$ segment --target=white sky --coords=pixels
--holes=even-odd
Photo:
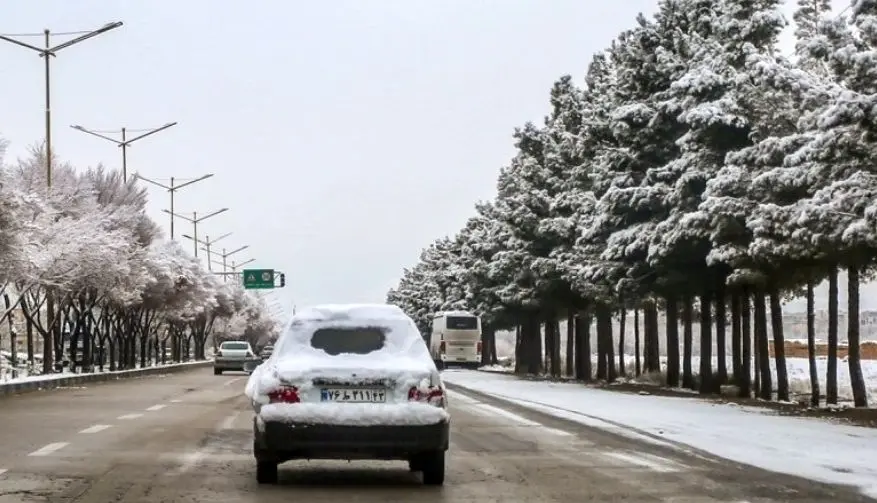
[[[61,51],[53,61],[53,142],[56,155],[82,168],[101,162],[116,168],[121,163],[117,146],[69,128],[73,123],[97,130],[143,129],[178,120],[179,125],[133,145],[129,152],[129,169],[166,184],[172,176],[181,181],[214,172],[215,177],[177,192],[176,212],[205,214],[226,206],[230,211],[199,224],[199,236],[233,235],[216,244],[229,250],[249,245],[235,260],[257,259],[250,266],[284,270],[288,287],[271,295],[284,307],[322,302],[382,301],[404,267],[416,262],[420,250],[438,236],[455,232],[472,212],[475,201],[493,197],[498,169],[512,157],[512,129],[547,113],[549,86],[563,73],[581,77],[592,53],[604,49],[619,32],[633,25],[637,12],[654,12],[656,0],[605,2],[577,0],[368,0],[305,1],[143,0],[0,0],[0,33],[40,33],[45,27],[60,32],[93,29],[113,20],[125,21],[121,28]],[[27,50],[0,41],[0,135],[10,141],[12,159],[43,138],[43,76],[41,59]],[[150,214],[167,228],[167,194],[157,188],[151,192]],[[178,220],[176,234],[191,233],[191,224]],[[20,39],[38,45],[39,36]]]

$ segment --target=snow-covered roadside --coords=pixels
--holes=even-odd
[[[718,404],[680,398],[624,394],[572,384],[522,380],[498,373],[449,370],[442,375],[447,383],[500,398],[516,404],[590,426],[628,435],[641,440],[645,438],[663,438],[675,443],[689,446],[723,458],[777,472],[795,475],[819,481],[857,486],[870,497],[877,497],[877,468],[873,453],[877,451],[877,429],[840,425],[818,420],[768,415],[763,409],[725,404]]]
[[[111,371],[84,373],[63,372],[59,373],[43,374],[0,380],[0,387],[28,382],[40,382],[60,380],[75,377],[82,377],[96,375],[116,375],[122,377],[128,374],[147,369],[173,368],[199,364],[204,365],[206,361],[191,361],[179,363],[169,363],[162,365],[148,365],[142,368],[138,365],[133,369]]]
[[[803,358],[787,358],[786,362],[792,399],[799,398],[808,399],[810,392],[809,360]],[[862,360],[862,368],[870,405],[877,406],[877,360]],[[838,394],[841,402],[852,402],[852,396],[849,369],[845,361],[839,361],[837,374],[838,380]],[[827,361],[826,357],[819,357],[816,362],[821,391],[824,397],[826,384],[827,368]],[[512,361],[509,365],[491,365],[482,367],[478,370],[490,372],[511,372],[515,369]],[[638,382],[646,384],[656,384],[655,377],[646,376],[639,379],[632,378],[624,382]],[[627,375],[632,376],[634,359],[633,355],[625,355]],[[776,372],[775,359],[770,360],[774,390],[776,390]],[[692,368],[696,374],[700,363],[699,357],[692,357]],[[662,372],[666,372],[667,364],[667,357],[661,357]],[[713,369],[718,368],[717,359],[713,358]],[[592,355],[592,363],[596,365],[596,355]]]

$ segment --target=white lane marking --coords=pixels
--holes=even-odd
[[[141,413],[135,413],[131,414],[127,414],[123,415],[117,417],[118,420],[126,420],[135,419],[143,416],[143,414]]]
[[[661,458],[649,456],[643,453],[640,453],[636,455],[619,452],[610,452],[604,454],[608,456],[624,462],[646,468],[659,473],[671,473],[680,471],[680,469],[673,465],[672,461]]]
[[[0,469],[0,475],[2,475],[8,471],[7,469]]]
[[[164,404],[157,404],[159,405],[154,405],[149,407],[144,410],[149,411],[157,411],[161,410],[166,407],[168,406]]]
[[[535,427],[539,428],[539,431],[560,436],[574,436],[574,434],[566,431],[546,426],[538,422],[530,420],[524,417],[501,408],[481,402],[476,399],[470,397],[450,390],[448,394],[451,402],[461,402],[475,411],[486,415],[503,417],[524,426]]]
[[[180,403],[183,401],[180,399],[174,399],[169,401],[172,403]]]
[[[475,404],[482,403],[477,400],[466,395],[453,391],[447,390],[446,393],[451,401],[458,401],[462,403],[474,405]]]
[[[48,444],[37,450],[29,454],[28,456],[46,456],[61,449],[65,447],[70,444],[67,442],[57,442]]]
[[[113,426],[111,425],[101,424],[97,424],[84,429],[79,432],[81,434],[90,434],[97,433]]]
[[[228,386],[243,379],[243,377],[238,377],[233,379],[232,379],[224,383],[223,386]]]
[[[543,426],[539,423],[528,419],[498,407],[483,403],[480,403],[473,406],[490,414],[505,418],[525,426]]]
[[[240,414],[240,411],[237,411],[227,417],[220,423],[219,428],[221,430],[225,430],[232,429],[234,423],[237,418]]]

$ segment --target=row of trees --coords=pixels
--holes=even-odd
[[[136,179],[125,182],[119,172],[99,167],[79,172],[68,164],[54,163],[52,188],[47,190],[44,149],[33,149],[29,158],[4,163],[5,142],[0,141],[0,295],[2,299],[0,323],[8,328],[0,348],[8,347],[12,367],[29,366],[32,373],[60,371],[62,362],[70,362],[85,369],[125,369],[152,364],[205,358],[206,349],[218,338],[246,336],[262,340],[272,337],[276,327],[264,300],[244,291],[239,281],[213,275],[175,242],[163,239],[158,225],[146,215],[147,191]]]
[[[827,279],[829,288],[827,403],[837,403],[838,271],[848,271],[848,363],[855,406],[868,405],[859,352],[859,283],[874,270],[877,231],[877,0],[855,0],[842,15],[832,15],[828,0],[797,0],[794,54],[782,55],[776,43],[786,24],[779,0],[661,0],[654,18],[641,16],[604,51],[593,56],[581,88],[567,75],[556,82],[550,92],[551,111],[542,124],[528,123],[515,131],[517,154],[500,172],[496,199],[476,204],[476,211],[457,235],[435,240],[388,294],[388,301],[404,308],[427,331],[431,312],[467,307],[483,317],[488,348],[492,330],[519,329],[516,364],[520,372],[542,373],[545,353],[549,372],[592,380],[591,324],[596,324],[596,378],[612,380],[623,370],[613,347],[613,317],[635,308],[644,312],[644,370],[659,373],[658,310],[666,311],[667,384],[713,393],[723,384],[735,383],[743,396],[790,399],[784,351],[781,301],[786,296],[807,296],[812,402],[818,404],[821,396],[815,357],[814,286]],[[558,322],[568,319],[567,369],[561,368]],[[700,366],[692,370],[693,320],[699,321]],[[775,348],[775,374],[770,367],[770,337]],[[733,354],[724,354],[729,337]]]

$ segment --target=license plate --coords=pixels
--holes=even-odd
[[[326,402],[361,403],[382,403],[386,401],[386,391],[377,389],[325,388],[321,390],[321,401]]]
[[[464,361],[467,359],[463,357],[457,357],[456,360],[459,361]]]

